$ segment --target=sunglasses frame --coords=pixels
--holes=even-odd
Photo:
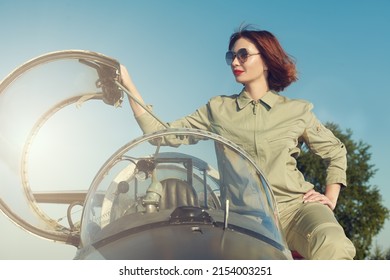
[[[250,54],[246,48],[242,48],[237,51],[238,52],[234,52],[231,50],[227,51],[225,55],[225,58],[227,65],[231,65],[235,59],[236,58],[238,59],[241,64],[242,62],[242,64],[246,62],[250,56],[257,55],[261,54],[259,53]]]

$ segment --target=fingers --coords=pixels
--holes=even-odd
[[[313,189],[311,190],[309,190],[303,197],[303,202],[305,203],[314,202],[318,202],[322,204],[327,205],[330,209],[334,210],[334,206],[330,199],[325,195],[318,192]]]
[[[310,189],[303,197],[304,200],[309,197],[316,194],[320,194],[313,189]]]
[[[313,189],[309,190],[306,194],[304,194],[303,198],[304,202],[310,202],[317,201],[322,194],[318,192]]]
[[[308,202],[323,201],[327,199],[326,196],[318,192],[314,191],[309,191],[309,192],[305,194],[303,198],[304,202]]]

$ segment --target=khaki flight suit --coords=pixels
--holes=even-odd
[[[211,98],[207,104],[197,110],[192,114],[168,124],[172,127],[184,127],[200,129],[210,131],[220,135],[232,141],[243,148],[254,160],[267,177],[277,201],[281,224],[284,230],[285,237],[291,250],[297,250],[305,259],[352,259],[355,255],[355,249],[352,243],[346,236],[330,208],[319,203],[303,203],[303,195],[313,187],[312,183],[306,182],[301,172],[297,169],[296,160],[300,152],[301,143],[305,143],[310,150],[324,159],[327,165],[326,184],[339,183],[346,187],[346,150],[343,144],[326,128],[321,124],[312,112],[312,104],[302,100],[289,99],[273,91],[269,91],[262,99],[256,101],[251,99],[244,89],[239,95],[225,96],[218,96]],[[163,128],[161,124],[149,114],[145,113],[136,118],[144,133],[150,133]]]

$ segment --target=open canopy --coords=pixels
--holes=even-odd
[[[79,234],[69,226],[66,215],[68,206],[83,201],[90,184],[96,172],[105,160],[116,148],[134,137],[130,128],[136,124],[131,114],[122,108],[123,92],[114,84],[119,77],[119,63],[115,60],[95,52],[73,50],[49,53],[28,61],[9,74],[0,84],[0,209],[16,223],[31,232],[50,239],[67,243],[77,243],[73,238]],[[77,216],[81,216],[81,209],[72,207]]]

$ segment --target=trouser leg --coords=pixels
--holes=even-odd
[[[281,216],[286,218],[290,216],[288,220],[281,221],[285,231],[285,236],[290,249],[298,251],[305,259],[320,259],[324,260],[337,259],[353,259],[356,253],[354,245],[346,236],[343,229],[337,221],[329,207],[318,203],[306,203],[301,204],[290,213]]]

